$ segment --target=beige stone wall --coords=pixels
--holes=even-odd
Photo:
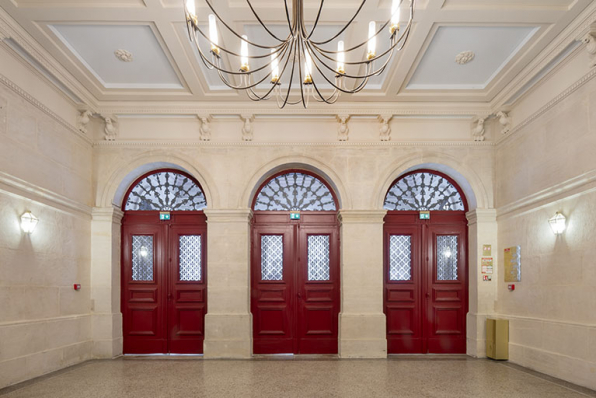
[[[596,388],[596,267],[592,253],[596,239],[596,173],[596,81],[591,81],[550,109],[542,116],[496,147],[496,199],[498,210],[499,254],[507,247],[520,245],[522,256],[522,278],[513,292],[508,291],[506,283],[499,277],[497,309],[499,316],[510,319],[510,361],[591,388]],[[558,237],[553,234],[547,222],[558,210],[567,217],[568,227],[564,234]]]
[[[0,84],[0,388],[28,379],[89,359],[91,351],[90,245],[91,163],[92,147],[48,114],[5,85]],[[20,217],[27,209],[40,219],[36,229],[30,236],[20,230]],[[73,283],[80,283],[83,290],[76,292],[73,288]],[[40,86],[39,92],[53,91]]]

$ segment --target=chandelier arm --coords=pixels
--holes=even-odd
[[[313,83],[314,90],[318,96],[318,99],[313,92],[313,97],[319,102],[324,102],[328,104],[332,104],[336,101],[338,97],[334,100],[333,99],[338,93],[338,91],[336,87],[333,92],[329,97],[325,98],[319,90],[314,80],[313,81],[312,85]]]
[[[315,19],[313,27],[310,33],[306,38],[306,40],[309,40],[315,31],[316,27],[317,29],[318,24],[322,11],[324,3],[324,0],[321,0],[319,9],[317,15],[316,19]]]
[[[334,36],[331,38],[325,41],[317,42],[312,42],[316,44],[322,45],[326,44],[334,40],[342,34],[352,23],[359,14],[365,4],[367,0],[363,0],[358,8],[356,12],[343,28]]]
[[[286,16],[287,21],[290,32],[290,36],[293,36],[295,32],[294,31],[292,24],[291,18],[289,12],[288,3],[287,5],[287,0],[284,0],[284,4],[285,8]]]
[[[392,53],[384,62],[383,66],[378,69],[370,74],[360,75],[352,75],[345,73],[342,74],[342,76],[352,79],[362,79],[371,77],[377,75],[382,72],[382,71],[388,64],[392,58]],[[331,67],[323,60],[319,56],[316,52],[311,49],[311,53],[314,55],[313,62],[319,71],[325,76],[321,71],[317,63],[314,59],[318,60],[323,66],[329,70],[335,73],[336,71]],[[371,66],[374,59],[363,63]],[[385,54],[389,52],[394,50],[390,49]]]
[[[234,35],[240,39],[246,41],[247,43],[259,48],[267,49],[276,48],[274,47],[264,46],[253,42],[248,40],[243,39],[241,35],[240,35],[229,26],[219,15],[215,10],[211,4],[209,0],[204,0],[205,2],[209,7],[213,13],[222,24]],[[219,49],[219,46],[213,43],[212,43],[210,39],[211,44],[216,45]]]
[[[298,62],[299,70],[299,75],[300,89],[301,97],[303,105],[305,108],[307,107],[304,96],[304,84],[302,76],[302,61],[301,56],[303,53],[305,49],[304,48],[304,43],[300,37],[297,41]],[[312,70],[311,72],[311,81],[312,79]],[[304,53],[305,58],[306,58],[306,54]],[[304,71],[307,72],[309,71]]]
[[[293,59],[291,73],[288,86],[287,92],[283,103],[282,108],[285,107],[288,102],[291,91],[293,77],[294,75],[295,66],[296,62],[296,54],[297,50],[296,47],[297,43],[295,42],[292,44],[294,45],[293,54]]]
[[[258,68],[248,72],[240,71],[231,71],[223,68],[213,63],[205,56],[198,43],[195,43],[200,55],[203,60],[207,65],[206,65],[210,70],[215,69],[224,73],[235,75],[239,75],[252,74],[260,71],[270,66],[274,62],[272,61]],[[283,58],[289,46],[286,46],[283,50],[280,58],[284,59]]]
[[[275,39],[281,42],[284,42],[284,40],[278,38],[263,22],[259,16],[254,9],[250,1],[251,0],[246,0],[247,3],[253,14],[262,27]]]

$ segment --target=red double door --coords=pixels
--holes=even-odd
[[[436,211],[431,213],[431,220],[421,220],[418,212],[402,211],[389,212],[385,219],[384,236],[384,310],[387,317],[388,354],[417,353],[466,353],[466,316],[468,308],[467,251],[467,222],[463,212]]]
[[[206,296],[206,221],[203,212],[172,212],[170,221],[159,221],[159,212],[137,211],[124,214],[122,236],[122,291],[121,304],[123,316],[124,354],[174,353],[187,354],[199,354],[203,352],[204,330],[204,317],[207,309]]]
[[[253,220],[251,281],[252,279],[251,309],[253,316],[253,350],[255,354],[336,354],[338,350],[338,324],[340,284],[339,263],[339,229],[336,212],[325,212],[301,213],[301,220],[290,221],[290,212],[255,212]]]

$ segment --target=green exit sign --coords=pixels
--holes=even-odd
[[[160,220],[170,220],[171,218],[170,212],[160,212]]]
[[[290,219],[293,220],[300,220],[300,212],[291,212],[290,215]]]
[[[419,218],[422,220],[429,220],[430,218],[430,212],[428,211],[420,211],[419,214]]]

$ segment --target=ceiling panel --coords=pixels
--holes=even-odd
[[[150,26],[146,25],[96,25],[57,24],[49,26],[52,31],[101,83],[106,88],[145,88],[152,89],[159,88],[170,89],[183,87],[167,57],[161,47]],[[117,58],[115,54],[116,50],[124,50],[130,52],[133,58],[131,62],[125,62]]]
[[[533,26],[442,26],[438,29],[409,82],[406,88],[414,90],[484,90],[496,76],[533,36],[540,27]],[[456,62],[456,57],[459,53],[472,51],[475,55],[472,61],[466,64],[460,64]]]

